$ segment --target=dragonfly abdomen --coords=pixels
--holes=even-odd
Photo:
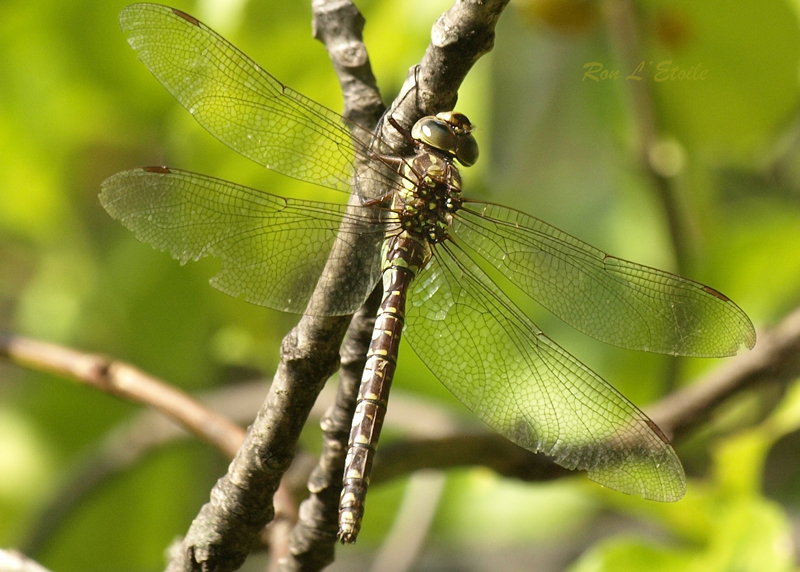
[[[387,407],[389,393],[395,370],[404,321],[406,293],[411,282],[430,256],[430,247],[422,240],[404,232],[388,241],[383,274],[384,296],[377,316],[358,397],[350,435],[339,508],[339,538],[342,543],[354,543],[358,534],[364,510],[364,504],[373,461]]]

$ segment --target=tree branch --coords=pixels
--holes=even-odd
[[[367,49],[363,42],[364,18],[350,0],[312,0],[313,18],[313,36],[325,46],[341,86],[344,102],[343,116],[371,131],[375,126],[385,110],[370,63]]]
[[[800,376],[800,308],[797,308],[776,326],[770,330],[759,334],[759,341],[753,350],[737,356],[688,387],[674,392],[644,410],[663,431],[677,441],[685,438],[714,412],[740,393],[768,383],[784,386]],[[531,453],[492,433],[466,433],[462,430],[455,431],[435,438],[393,443],[380,449],[374,466],[372,483],[377,483],[421,469],[444,469],[462,466],[484,466],[506,477],[529,481],[545,481],[572,475],[574,472],[563,469],[544,456]]]
[[[368,301],[352,319],[340,354],[342,363],[336,400],[322,418],[323,442],[319,463],[310,476],[308,483],[309,497],[301,503],[298,520],[289,538],[289,552],[277,565],[281,571],[320,570],[332,562],[338,527],[338,505],[351,420],[354,413],[358,388],[380,299],[380,288],[376,287]],[[385,109],[378,90],[362,35],[364,20],[357,8],[348,0],[313,0],[313,36],[325,45],[339,80],[344,98],[344,116],[372,132]]]
[[[301,504],[299,521],[291,537],[291,556],[281,562],[281,571],[320,570],[333,561],[338,523],[338,505],[350,426],[375,316],[380,300],[380,291],[377,287],[370,300],[353,320],[342,353],[343,366],[336,403],[323,419],[323,449],[319,465],[309,480],[310,497]],[[349,0],[314,0],[314,36],[325,44],[340,81],[344,97],[344,116],[370,129],[375,126],[384,110],[362,37],[364,21],[357,9]],[[495,23],[506,1],[470,9],[472,5],[459,2],[437,22],[432,33],[433,40],[420,67],[421,73],[410,75],[414,79],[425,77],[428,90],[445,86],[444,100],[426,99],[449,110],[455,102],[458,87],[475,61],[492,47]],[[410,129],[411,123],[426,113],[417,109],[405,128]],[[407,99],[402,92],[395,102],[400,105]],[[383,137],[396,137],[400,134],[382,132]]]
[[[126,429],[112,433],[98,454],[91,457],[75,475],[80,478],[68,479],[59,496],[53,499],[31,537],[26,543],[27,551],[34,552],[44,542],[66,514],[98,483],[122,468],[130,465],[154,447],[174,438],[180,431],[177,427],[183,428],[213,446],[229,459],[233,458],[244,440],[246,431],[226,417],[215,412],[182,391],[121,361],[27,338],[0,333],[0,355],[21,366],[62,376],[132,402],[150,406],[172,423],[159,423],[160,417],[145,416]],[[291,527],[297,519],[293,494],[282,481],[276,494],[275,505],[283,525],[288,521]],[[268,543],[274,552],[289,551],[282,548],[280,526],[274,526],[268,532]],[[263,394],[263,382],[259,393]]]
[[[243,444],[232,461],[227,472],[212,489],[210,501],[203,506],[191,526],[179,550],[174,551],[167,570],[171,572],[214,570],[220,572],[237,570],[254,546],[259,532],[275,515],[272,500],[283,474],[290,466],[301,430],[323,385],[338,365],[338,344],[346,330],[348,317],[321,317],[303,316],[298,324],[284,339],[279,366],[265,403],[250,428]]]
[[[759,334],[758,342],[754,349],[732,359],[706,376],[699,382],[672,393],[648,409],[648,414],[666,434],[678,439],[683,438],[732,397],[759,384],[774,383],[785,385],[800,376],[800,308],[796,308],[775,327]]]
[[[400,394],[394,394],[385,425],[417,437],[413,440],[395,443],[380,448],[371,480],[375,484],[422,469],[444,469],[462,466],[485,466],[506,477],[529,481],[544,481],[574,475],[543,456],[529,453],[498,435],[477,429],[425,402]],[[766,383],[787,384],[800,376],[800,308],[797,308],[775,327],[759,334],[759,344],[751,351],[732,359],[694,384],[672,394],[645,410],[648,415],[677,440],[684,438],[718,408],[740,393]],[[117,360],[5,334],[0,336],[0,355],[26,368],[54,373],[109,392],[117,385],[113,380],[98,380],[98,372],[130,368],[134,373],[128,376],[125,392],[118,395],[158,407],[145,396],[181,393],[169,387],[167,392],[152,389],[152,384],[162,383]],[[145,451],[176,437],[179,433],[162,425],[148,412],[130,424],[129,438],[118,441],[114,448],[129,453],[134,460]],[[221,410],[245,423],[255,413],[249,408],[263,385],[259,382],[212,393],[208,398]],[[318,416],[324,408],[326,400],[333,400],[332,391],[316,406]],[[214,423],[198,423],[193,429],[208,430]],[[139,378],[151,390],[141,391],[137,387]],[[214,443],[213,435],[200,434],[203,440]],[[173,406],[172,410],[181,419],[183,408]],[[118,439],[116,432],[106,440],[110,443]]]
[[[458,96],[458,91],[467,74],[478,59],[493,49],[496,23],[510,0],[487,0],[480,2],[465,0],[456,0],[453,6],[437,20],[432,29],[431,41],[420,64],[411,68],[400,93],[391,106],[390,113],[408,131],[420,117],[454,109]],[[399,133],[383,124],[381,133],[383,138],[388,141],[397,149],[407,149],[407,144]]]
[[[244,445],[232,463],[226,476],[219,480],[211,493],[211,501],[205,505],[192,525],[182,546],[170,563],[168,572],[214,569],[219,572],[238,569],[252,548],[255,535],[273,516],[271,498],[283,473],[290,464],[299,434],[324,383],[339,365],[339,348],[350,320],[350,316],[316,317],[305,315],[282,343],[281,363],[265,404],[251,427]],[[345,95],[345,116],[370,130],[383,110],[361,38],[362,18],[350,1],[314,2],[315,36],[324,40],[330,51]],[[367,269],[358,267],[371,262],[365,254],[372,252],[372,234],[359,234],[351,229],[347,240],[337,240],[310,303],[319,315],[334,314],[325,309],[335,307],[337,298],[343,290],[351,286],[354,273],[365,273]],[[303,545],[299,533],[291,538],[296,555],[324,546],[325,542]],[[332,544],[330,549],[321,548],[319,559],[332,558]],[[305,523],[314,518],[310,510],[304,510]],[[353,193],[350,204],[358,205],[359,198]],[[286,563],[295,559],[287,555]],[[356,165],[356,171],[366,166]]]
[[[0,355],[21,366],[66,377],[129,401],[153,407],[172,420],[222,452],[226,456],[232,459],[244,437],[244,429],[211,410],[184,392],[126,363],[99,355],[80,352],[69,348],[27,338],[0,333]]]

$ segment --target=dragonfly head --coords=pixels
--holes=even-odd
[[[457,112],[443,112],[433,116],[426,116],[417,121],[410,134],[414,139],[434,148],[445,152],[453,156],[464,166],[470,166],[476,163],[479,153],[478,145],[472,134],[473,126],[466,116]]]

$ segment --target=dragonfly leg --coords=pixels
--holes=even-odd
[[[415,148],[419,148],[420,142],[413,138],[410,131],[404,128],[392,115],[387,116],[387,121],[397,130],[407,143]]]

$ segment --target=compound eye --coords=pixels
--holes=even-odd
[[[443,120],[453,127],[453,128],[459,134],[472,132],[473,127],[469,119],[462,113],[454,111],[450,111],[448,112],[442,112],[437,114],[437,117]]]
[[[433,147],[450,153],[454,152],[457,146],[457,138],[450,125],[441,119],[433,116],[428,116],[420,119],[414,126],[411,133],[413,138]]]
[[[467,133],[458,137],[457,147],[455,153],[457,160],[463,165],[467,167],[474,165],[479,157],[479,150],[477,142],[471,134]]]

